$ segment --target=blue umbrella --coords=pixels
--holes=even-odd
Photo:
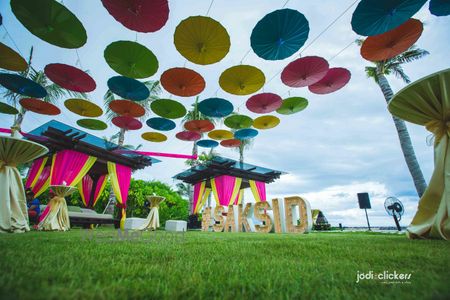
[[[122,76],[116,76],[109,79],[107,83],[109,89],[115,94],[125,99],[137,101],[141,101],[146,99],[149,97],[150,93],[147,87],[141,82],[134,79]]]
[[[149,127],[154,129],[156,130],[165,131],[169,131],[175,128],[176,126],[175,122],[174,122],[171,120],[164,118],[158,117],[154,117],[147,120],[146,123]]]
[[[250,129],[248,128],[246,129],[242,129],[238,130],[234,133],[234,137],[237,139],[241,140],[250,139],[255,137],[258,135],[258,131],[254,129]]]
[[[227,100],[220,98],[209,98],[202,101],[198,104],[198,108],[201,113],[207,116],[211,117],[215,117],[219,118],[227,116],[232,113],[234,108],[231,102]]]
[[[267,60],[282,60],[292,55],[302,47],[308,38],[309,30],[309,24],[305,16],[296,10],[288,9],[281,9],[270,13],[265,16],[257,23],[252,32],[251,37],[251,46],[254,52],[260,57]]]
[[[431,13],[432,14],[438,16],[445,16],[450,15],[450,1],[448,0],[431,0],[429,4],[429,9]]]
[[[7,89],[15,93],[31,97],[40,98],[47,96],[47,91],[39,84],[29,79],[16,74],[0,73],[0,84]]]
[[[207,148],[213,148],[218,146],[220,144],[216,141],[208,139],[203,139],[205,140],[200,140],[196,142],[197,146]]]
[[[424,5],[427,0],[362,0],[358,5],[353,14],[351,22],[353,30],[358,34],[365,36],[371,36],[381,34],[393,29],[404,23],[410,18]]]

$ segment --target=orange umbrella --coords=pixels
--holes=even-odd
[[[363,43],[361,49],[361,56],[367,60],[376,62],[386,60],[394,57],[402,53],[408,49],[418,40],[421,35],[423,30],[423,26],[422,22],[416,19],[409,19],[408,21],[399,26],[394,29],[378,35],[368,37]]]
[[[99,106],[92,102],[84,99],[77,99],[73,98],[75,99],[69,99],[64,102],[65,107],[70,111],[81,116],[86,117],[91,117],[89,118],[97,117],[101,116],[103,113],[102,109]]]
[[[0,68],[6,69],[12,71],[24,71],[27,69],[28,65],[24,58],[23,58],[15,51],[9,47],[2,43],[0,43]]]
[[[199,132],[202,133],[210,131],[214,129],[215,125],[208,120],[191,120],[193,121],[189,121],[184,124],[185,129],[189,131]]]
[[[198,73],[190,69],[186,68],[174,68],[167,70],[162,74],[160,79],[161,83],[165,90],[172,94],[183,97],[189,97],[194,96],[200,94],[204,90],[205,86],[205,81],[202,76]]]
[[[142,117],[145,113],[145,109],[140,105],[133,101],[129,100],[114,100],[110,102],[109,106],[111,110],[119,115],[121,115],[133,117],[137,118]]]
[[[241,145],[241,141],[238,139],[227,139],[229,140],[224,140],[219,143],[224,147],[230,148],[239,147]]]
[[[60,109],[54,105],[52,104],[39,99],[33,98],[24,98],[19,101],[22,107],[27,110],[40,114],[47,115],[57,115],[61,113]]]

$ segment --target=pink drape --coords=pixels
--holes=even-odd
[[[30,168],[28,173],[26,182],[25,183],[25,188],[27,189],[31,187],[32,183],[40,170],[44,160],[47,157],[42,157],[33,161],[33,163]]]
[[[32,190],[35,195],[35,196],[39,196],[39,194],[44,192],[46,190],[44,189],[43,188],[44,184],[46,183],[50,175],[51,168],[50,166],[46,166],[42,171],[38,179],[35,184],[32,188]]]
[[[123,206],[126,207],[126,205],[128,194],[130,184],[131,180],[131,175],[132,171],[129,167],[118,164],[116,164],[116,174],[118,181],[120,189],[121,197]]]
[[[85,166],[86,163],[89,158],[89,155],[72,150],[62,150],[54,155],[53,160],[53,169],[51,173],[50,185],[70,185],[78,183],[74,182],[75,178],[79,175],[81,171]]]
[[[192,213],[193,213],[197,204],[197,203],[200,199],[199,200],[199,195],[201,190],[202,182],[199,182],[194,185],[193,203],[192,208]]]
[[[235,186],[235,182],[236,178],[232,176],[224,175],[213,178],[215,179],[214,180],[215,184],[218,198],[220,205],[226,206],[230,203],[230,199],[232,195]]]
[[[255,181],[255,182],[259,196],[262,202],[265,202],[267,200],[266,197],[266,186],[265,182]]]
[[[83,178],[81,182],[82,188],[80,191],[82,194],[84,201],[83,201],[86,207],[91,207],[95,206],[96,199],[97,199],[99,195],[103,190],[104,186],[103,184],[106,178],[106,175],[103,175],[98,178],[95,188],[94,193],[92,200],[95,203],[91,203],[91,201],[93,186],[94,182],[90,175],[86,174]]]

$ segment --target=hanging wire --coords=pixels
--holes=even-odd
[[[287,0],[282,7],[283,8],[288,4],[290,0]]]
[[[356,41],[351,41],[351,42],[338,52],[333,56],[328,59],[328,62],[330,62],[346,50],[351,46],[356,43],[354,42]]]
[[[240,64],[242,64],[244,59],[246,58],[251,51],[251,49],[249,49],[245,54],[240,61]]]
[[[12,42],[16,49],[21,55],[22,57],[23,55],[16,43],[12,37],[9,33],[5,25],[3,23],[2,25],[7,35]]]
[[[214,2],[214,0],[211,0],[210,4],[206,13],[206,16],[208,16],[212,6]]]
[[[82,69],[83,69],[80,57],[78,51],[78,49],[75,49],[76,54],[77,58],[76,65],[77,65]]]

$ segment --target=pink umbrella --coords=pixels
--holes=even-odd
[[[274,111],[278,109],[282,104],[282,98],[279,96],[275,94],[271,93],[263,93],[252,96],[248,99],[246,103],[246,107],[251,111],[255,113],[269,113]]]
[[[69,65],[57,63],[52,63],[54,64],[49,64],[44,68],[44,72],[49,79],[58,85],[66,89],[77,92],[90,92],[96,89],[96,84],[94,80],[90,75],[83,71],[75,67]]]
[[[137,130],[143,127],[142,123],[138,120],[134,118],[129,116],[123,115],[124,116],[119,116],[115,117],[112,119],[112,123],[118,127],[127,130]]]
[[[183,141],[196,141],[200,139],[201,138],[201,134],[197,132],[191,131],[183,131],[176,134],[176,138],[177,138]]]
[[[308,86],[317,82],[323,78],[327,73],[329,69],[329,65],[327,61],[323,58],[316,56],[306,56],[298,59],[290,63],[286,66],[281,74],[281,79],[284,84],[290,87],[303,87]]]
[[[308,87],[311,92],[317,94],[326,94],[334,92],[340,89],[346,85],[349,81],[351,77],[351,73],[347,69],[343,68],[331,68],[325,76],[325,77],[318,82]]]
[[[102,0],[103,5],[116,20],[129,29],[140,32],[154,32],[159,30],[165,25],[168,19],[169,11],[168,0],[126,0],[128,1],[120,0]]]

